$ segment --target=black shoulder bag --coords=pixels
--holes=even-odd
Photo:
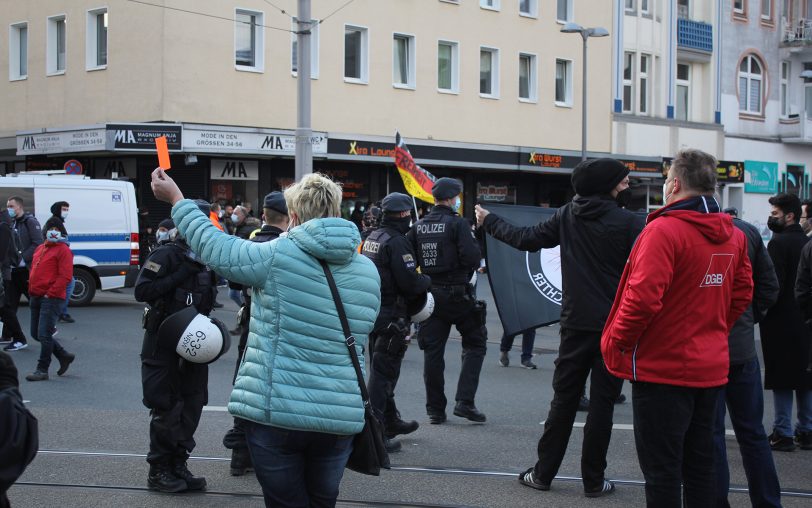
[[[378,476],[381,468],[390,469],[390,464],[384,443],[382,425],[372,412],[366,387],[355,347],[355,339],[351,333],[342,302],[335,282],[327,264],[325,260],[319,260],[323,269],[331,290],[345,336],[345,340],[357,377],[365,412],[365,424],[363,430],[353,438],[353,449],[347,462],[346,467],[356,472],[369,475]]]

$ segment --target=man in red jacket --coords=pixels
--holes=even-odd
[[[601,349],[608,370],[614,375],[632,381],[635,438],[638,457],[646,483],[647,506],[661,508],[681,507],[682,487],[684,483],[685,507],[714,506],[713,433],[716,401],[720,387],[726,384],[729,365],[728,335],[732,326],[751,301],[753,284],[745,236],[733,224],[730,216],[722,213],[713,195],[716,189],[716,159],[700,150],[684,150],[677,154],[671,166],[664,188],[665,206],[649,215],[646,226],[632,251],[602,336]]]
[[[31,335],[41,343],[41,354],[35,371],[25,377],[29,381],[40,381],[49,379],[48,371],[52,354],[59,362],[58,376],[62,376],[74,360],[75,355],[66,351],[57,340],[53,338],[52,334],[66,296],[66,289],[73,276],[73,255],[58,227],[54,225],[44,233],[45,242],[37,247],[34,253],[30,269],[29,285],[31,325]]]

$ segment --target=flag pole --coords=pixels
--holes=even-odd
[[[413,204],[415,212],[415,220],[419,220],[420,219],[418,209],[416,205],[416,198],[413,196],[411,196],[413,200]]]

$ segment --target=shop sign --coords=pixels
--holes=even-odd
[[[212,180],[249,180],[254,181],[258,180],[258,161],[235,160],[223,159],[211,159],[210,176]]]
[[[105,150],[105,129],[90,129],[84,130],[61,132],[31,134],[17,135],[17,155],[33,155],[95,151]]]
[[[187,152],[210,153],[242,153],[259,154],[263,153],[274,154],[294,154],[296,149],[296,136],[282,134],[246,132],[213,129],[209,130],[184,129],[183,149]],[[315,134],[308,138],[312,145],[314,154],[325,154],[327,150],[327,136],[319,134]]]
[[[107,124],[107,136],[110,141],[109,145],[114,150],[139,151],[155,151],[155,138],[163,136],[167,138],[167,145],[170,151],[177,151],[181,149],[182,141],[182,126],[173,124]]]
[[[477,183],[477,199],[490,202],[511,203],[515,204],[516,200],[516,187],[505,185],[492,185]]]
[[[745,192],[753,193],[772,194],[777,192],[778,163],[772,162],[750,161],[744,161],[745,174],[744,174]]]
[[[532,151],[526,160],[530,164],[536,166],[554,168],[573,168],[582,161],[580,157],[563,155]]]
[[[639,172],[660,174],[662,170],[662,164],[657,161],[648,161],[629,159],[617,159],[625,165],[630,172]]]
[[[717,163],[717,181],[720,183],[743,183],[745,179],[744,163],[740,161],[731,161],[719,160]],[[662,176],[667,177],[668,172],[673,161],[673,158],[664,156],[662,166]]]
[[[119,158],[117,159],[96,159],[95,164],[96,177],[109,178],[120,177],[129,178],[136,178],[136,158]]]

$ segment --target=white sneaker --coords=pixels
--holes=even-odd
[[[13,342],[4,348],[4,351],[16,351],[24,349],[28,347],[28,343],[17,342]]]

